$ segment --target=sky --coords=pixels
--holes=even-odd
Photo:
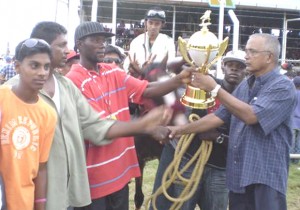
[[[79,23],[79,18],[77,17],[78,21],[72,21],[68,20],[73,16],[69,15],[66,0],[55,1],[57,0],[0,0],[0,26],[1,30],[0,37],[0,56],[6,53],[8,42],[11,54],[14,55],[14,50],[17,44],[23,40],[29,37],[32,29],[38,22],[43,21],[55,21],[65,26],[68,30],[70,36],[71,42],[69,41],[72,48],[72,37],[74,29]],[[76,4],[79,3],[79,0],[71,0],[72,4]],[[73,22],[72,30],[70,30],[70,26],[69,22]]]

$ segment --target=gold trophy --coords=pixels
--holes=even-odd
[[[222,57],[227,47],[228,43],[228,37],[226,37],[220,44],[218,38],[214,34],[210,32],[207,26],[211,24],[210,21],[210,15],[211,11],[207,10],[201,18],[202,22],[200,25],[202,27],[200,31],[196,32],[191,36],[187,42],[180,37],[178,38],[179,50],[182,56],[186,62],[192,66],[196,66],[198,71],[204,74],[207,74],[209,69],[218,59]],[[215,105],[215,101],[210,92],[206,92],[198,88],[188,85],[185,93],[181,99],[181,103],[189,107],[197,109],[206,109]]]

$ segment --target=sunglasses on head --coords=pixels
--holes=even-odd
[[[104,58],[103,61],[105,63],[113,63],[113,62],[117,64],[123,63],[122,62],[122,60],[118,58]]]
[[[157,16],[162,19],[165,19],[166,17],[165,12],[164,11],[150,10],[149,10],[147,14],[147,17],[153,17]]]
[[[20,57],[20,55],[23,55],[25,49],[27,48],[29,49],[37,47],[46,47],[50,48],[50,45],[45,41],[41,39],[31,38],[26,40],[22,43],[22,44],[19,51],[17,56],[17,61]]]
[[[31,48],[35,47],[38,43],[40,43],[49,47],[50,47],[48,43],[45,41],[41,39],[40,39],[30,38],[32,39],[27,39],[22,45],[22,47],[26,46],[27,48]]]

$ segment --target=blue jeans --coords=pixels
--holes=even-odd
[[[228,190],[226,187],[226,173],[225,169],[221,169],[213,167],[206,165],[203,172],[202,177],[194,195],[187,201],[182,205],[181,210],[194,210],[197,204],[198,204],[201,210],[227,210],[228,204]],[[183,189],[183,185],[177,182],[174,187],[175,193],[175,197],[179,197],[179,196]],[[186,179],[190,177],[194,169],[194,165],[193,165],[185,171],[183,175]],[[186,165],[190,158],[183,157],[180,165],[180,169]]]
[[[221,169],[213,167],[206,165],[203,172],[202,178],[196,191],[194,195],[187,201],[183,205],[180,209],[183,210],[194,210],[197,204],[198,204],[201,210],[227,210],[228,202],[228,191],[226,187],[226,174],[225,169]],[[172,160],[174,155],[174,148],[168,144],[164,146],[163,151],[156,176],[154,186],[154,192],[161,184],[162,177],[164,172]],[[164,210],[169,209],[172,204],[163,194],[157,197],[156,203],[156,207],[160,210]],[[178,197],[182,191],[184,186],[179,183],[173,183],[168,190],[170,196],[174,197]],[[193,164],[183,175],[184,177],[189,178],[194,168]],[[183,157],[180,165],[180,169],[184,167],[189,160],[187,157]],[[151,206],[149,210],[154,210]]]
[[[300,129],[293,129],[293,135],[291,149],[291,153],[294,154],[300,154]],[[291,162],[294,163],[299,163],[299,159],[292,159]]]
[[[162,180],[163,175],[166,169],[172,161],[174,156],[175,149],[170,144],[166,144],[163,149],[159,163],[155,179],[153,189],[153,193],[161,186]],[[158,210],[166,210],[171,208],[172,202],[171,202],[162,194],[158,196],[156,200],[156,206]],[[168,193],[173,197],[172,192],[173,194],[172,184],[169,189],[168,187]],[[149,210],[153,210],[152,204],[151,203]]]

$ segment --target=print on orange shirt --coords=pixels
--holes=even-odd
[[[24,150],[29,147],[33,152],[37,151],[38,146],[39,134],[39,130],[37,126],[32,120],[25,116],[18,116],[18,119],[14,118],[7,122],[3,127],[1,131],[1,144],[3,145],[12,143],[14,147],[15,151],[14,157],[21,160]],[[11,135],[12,142],[9,142],[10,136]]]

